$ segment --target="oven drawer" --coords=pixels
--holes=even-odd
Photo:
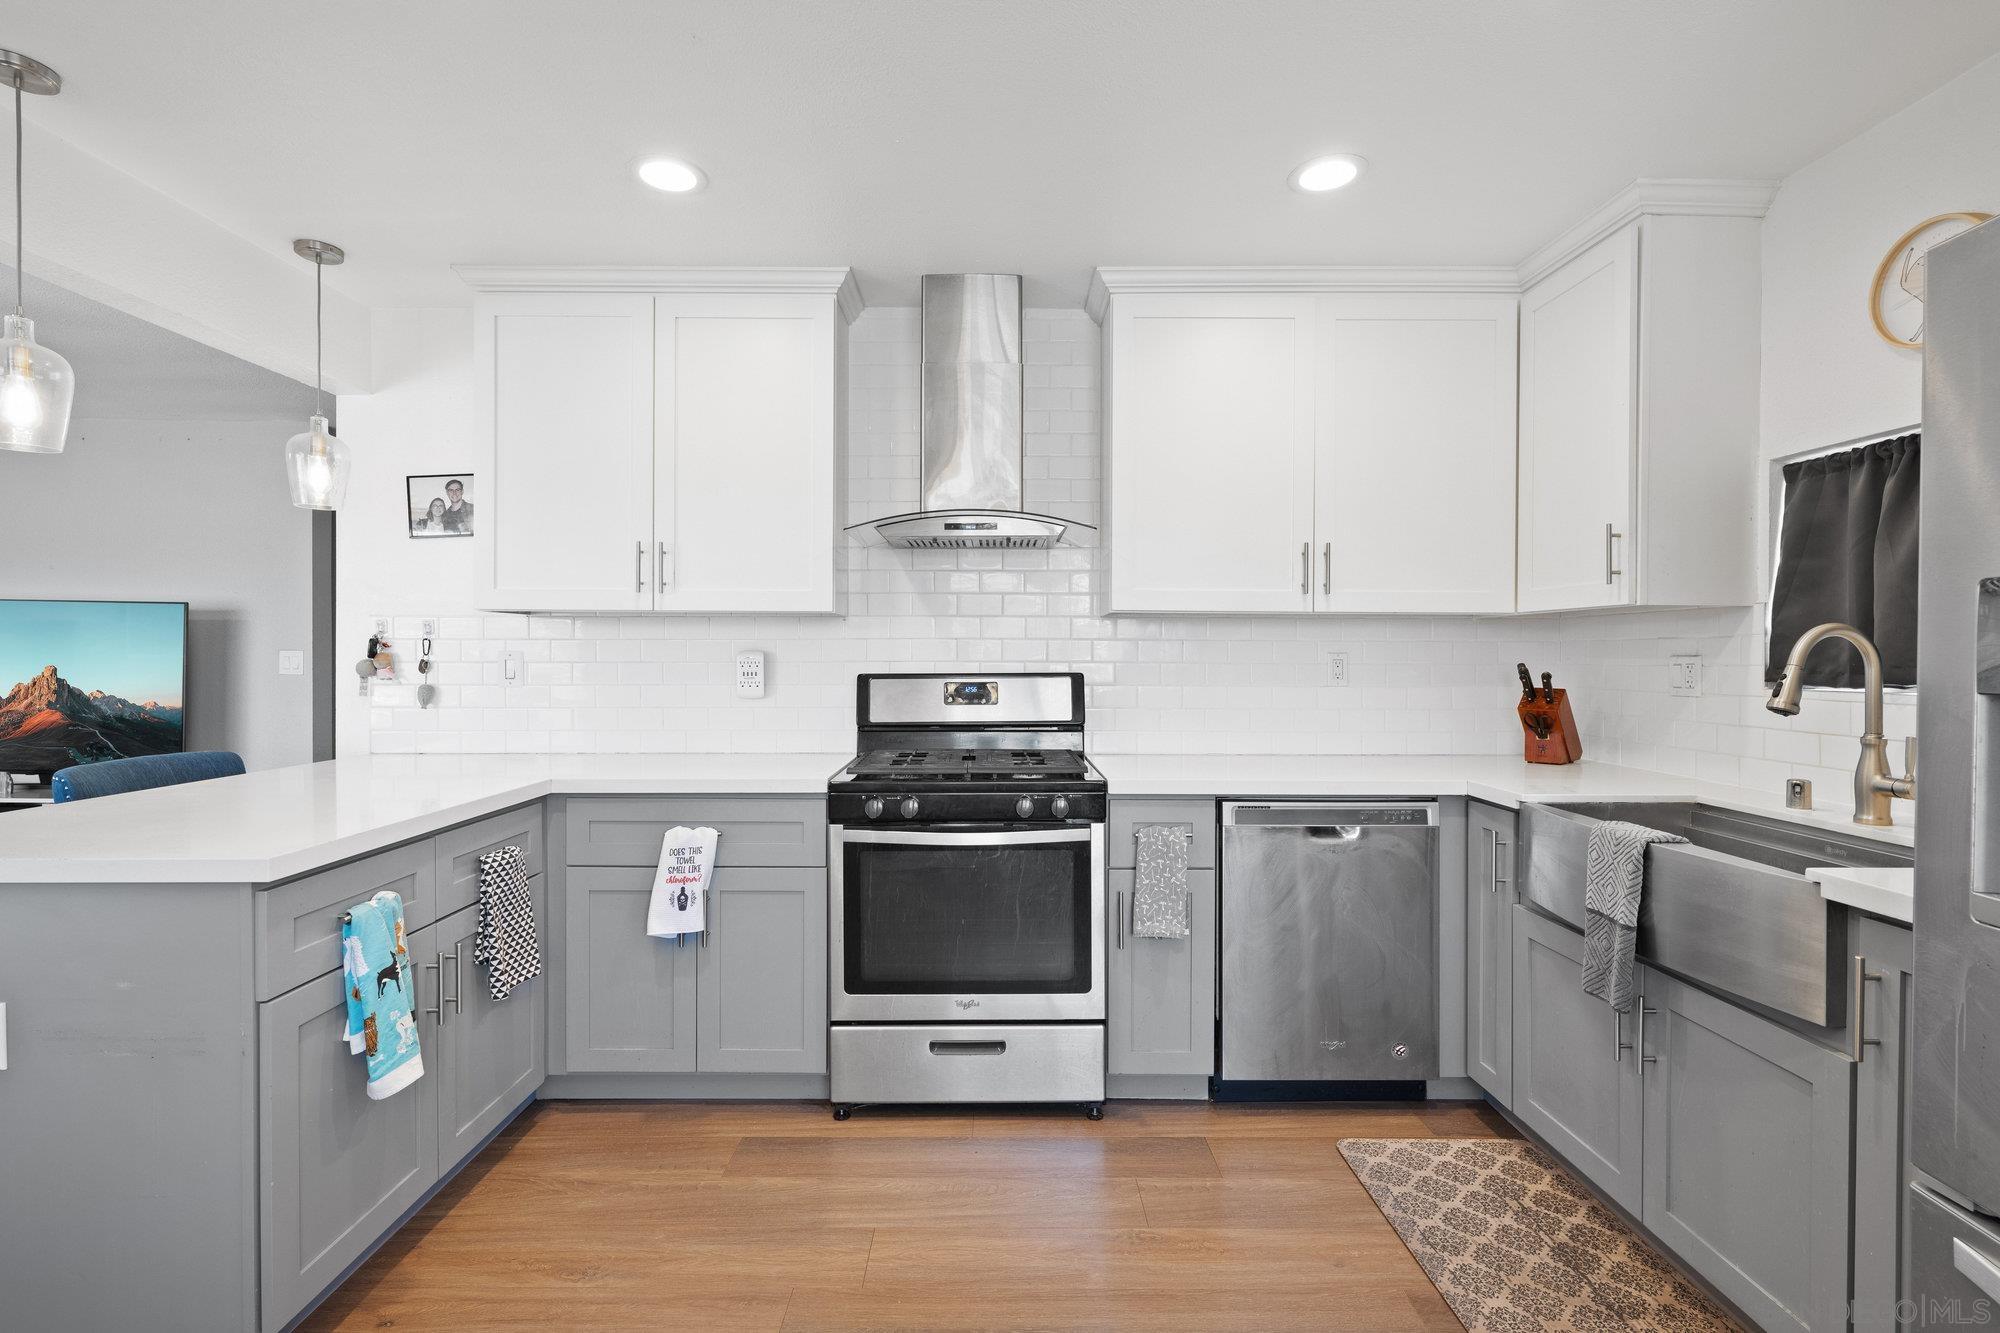
[[[1099,1024],[1033,1025],[836,1025],[830,1030],[831,1099],[836,1102],[871,1103],[998,1102],[1099,1102],[1105,1097],[1105,1034]]]

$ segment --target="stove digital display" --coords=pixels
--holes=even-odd
[[[998,703],[997,681],[946,681],[944,688],[944,697],[946,705],[993,705]]]

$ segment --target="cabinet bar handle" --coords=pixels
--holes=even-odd
[[[1657,1063],[1657,1056],[1646,1053],[1646,1019],[1648,1015],[1657,1015],[1657,1009],[1647,1007],[1642,995],[1638,1001],[1638,1020],[1636,1041],[1642,1064]]]
[[[437,955],[437,961],[431,964],[423,965],[423,970],[438,972],[438,983],[433,993],[439,1002],[433,1006],[425,1006],[420,1012],[437,1016],[441,1027],[443,1020],[442,977],[442,966],[443,954],[441,950]]]
[[[1622,1038],[1622,1012],[1614,1008],[1610,1010],[1613,1021],[1614,1051],[1614,1062],[1622,1062],[1622,1053],[1632,1048],[1630,1043],[1624,1042]]]
[[[715,916],[713,910],[713,903],[709,890],[705,888],[701,891],[704,910],[704,927],[701,940],[701,947],[708,947],[714,926]]]
[[[1496,892],[1498,876],[1497,863],[1499,842],[1497,829],[1489,827],[1487,831],[1489,840],[1489,893]]]
[[[1615,529],[1615,525],[1607,523],[1605,527],[1605,585],[1612,585],[1616,578],[1622,576],[1624,571],[1617,566],[1614,553],[1615,543],[1622,539],[1622,534]]]
[[[1883,981],[1883,973],[1868,971],[1865,956],[1857,954],[1852,959],[1850,1010],[1849,1018],[1850,1038],[1849,1061],[1857,1065],[1863,1062],[1865,1046],[1881,1046],[1881,1039],[1865,1037],[1866,1017],[1866,984],[1871,981]]]
[[[1323,546],[1323,592],[1330,597],[1331,589],[1331,545],[1330,541]]]
[[[1114,895],[1115,899],[1114,911],[1116,938],[1116,947],[1121,950],[1125,947],[1124,938],[1125,909],[1124,905],[1125,895],[1120,891]]]
[[[1310,594],[1310,542],[1304,542],[1301,546],[1301,573],[1300,594]]]
[[[662,592],[666,591],[673,582],[673,558],[666,543],[659,542],[656,560],[656,589]]]
[[[644,579],[644,560],[645,554],[643,541],[636,541],[635,546],[635,591],[643,591],[645,586]]]
[[[1492,874],[1495,892],[1502,888],[1511,889],[1511,874],[1502,875],[1501,870],[1503,865],[1507,864],[1505,855],[1511,852],[1511,843],[1507,840],[1499,838],[1495,829],[1494,855],[1492,865]]]

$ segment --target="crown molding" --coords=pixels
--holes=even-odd
[[[1227,266],[1137,267],[1098,268],[1093,272],[1084,308],[1101,324],[1112,295],[1132,293],[1182,293],[1223,290],[1240,293],[1361,294],[1450,291],[1464,293],[1516,294],[1521,283],[1512,267],[1436,266]]]
[[[731,293],[780,293],[836,296],[843,317],[850,322],[866,308],[852,269],[844,267],[547,266],[453,265],[453,271],[469,286],[480,292],[576,291],[653,293],[676,292]]]
[[[1614,232],[1644,215],[1670,215],[1763,218],[1781,183],[1773,180],[1639,178],[1521,261],[1517,267],[1518,285],[1524,289]]]

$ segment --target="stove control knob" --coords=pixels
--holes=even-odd
[[[884,802],[878,797],[870,797],[865,801],[863,809],[866,817],[872,820],[880,817],[884,811]]]
[[[899,808],[901,816],[906,819],[913,819],[919,814],[919,805],[915,796],[903,798]]]
[[[1050,812],[1053,817],[1060,819],[1068,817],[1070,809],[1070,802],[1066,796],[1058,795],[1053,798],[1050,807]]]
[[[1015,809],[1018,818],[1027,819],[1033,816],[1035,807],[1032,798],[1024,796],[1016,800]]]

